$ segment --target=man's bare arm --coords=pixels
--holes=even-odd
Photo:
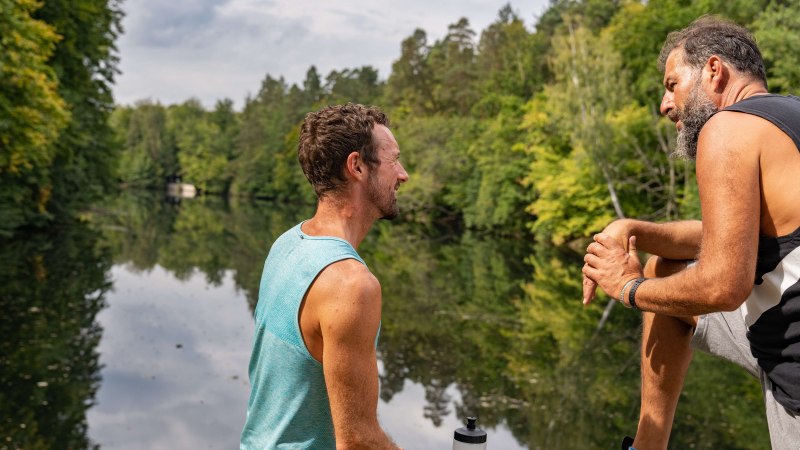
[[[375,341],[381,318],[381,292],[379,282],[364,265],[354,260],[345,260],[328,267],[314,283],[314,295],[320,302],[319,315],[323,346],[322,364],[329,398],[337,445],[337,449],[399,449],[381,429],[377,417],[378,377]]]
[[[758,124],[741,116],[731,121],[730,112],[721,112],[709,120],[700,136],[697,164],[698,183],[703,214],[702,245],[697,264],[669,277],[649,280],[641,285],[636,294],[637,306],[644,310],[665,314],[687,316],[734,309],[742,304],[752,289],[757,254],[760,211],[759,147]],[[600,253],[587,256],[586,275],[597,281],[606,292],[616,298],[627,280],[615,275],[607,261],[614,259],[616,264],[623,260],[619,256],[625,249],[607,235],[601,234],[599,238],[603,245],[595,247]]]

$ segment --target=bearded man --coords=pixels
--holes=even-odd
[[[703,221],[658,223],[630,220],[614,221],[588,245],[584,268],[584,303],[591,302],[596,285],[627,306],[643,311],[642,374],[641,410],[636,438],[623,445],[641,450],[666,449],[685,375],[695,347],[738,364],[762,382],[772,448],[798,450],[800,435],[800,206],[800,98],[768,94],[762,55],[748,30],[718,18],[702,17],[685,29],[669,34],[659,59],[665,90],[660,111],[674,121],[678,130],[677,154],[695,160]],[[653,255],[642,269],[636,252],[638,248]]]
[[[381,285],[355,251],[377,219],[393,219],[399,214],[395,192],[409,177],[399,160],[400,149],[388,126],[388,119],[379,109],[355,104],[328,107],[306,115],[301,129],[298,153],[302,169],[318,197],[317,211],[313,217],[293,227],[278,238],[271,248],[264,267],[255,315],[256,330],[249,370],[251,388],[246,421],[239,444],[242,449],[399,449],[381,429],[377,417],[378,383],[376,347],[381,317]]]

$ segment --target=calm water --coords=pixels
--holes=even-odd
[[[156,449],[237,448],[249,391],[247,368],[253,329],[252,312],[263,262],[272,239],[310,214],[308,207],[267,203],[226,203],[210,197],[171,205],[158,196],[126,193],[97,207],[87,223],[20,237],[0,244],[0,331],[4,336],[0,353],[0,448],[79,448]],[[600,321],[605,303],[586,308],[580,306],[580,255],[549,248],[535,248],[524,239],[498,239],[466,233],[455,237],[403,223],[380,223],[359,250],[382,284],[384,293],[383,325],[379,347],[381,382],[380,419],[385,429],[406,449],[450,449],[452,434],[466,415],[476,415],[489,433],[489,449],[618,448],[621,435],[634,433],[638,407],[638,315],[622,308],[612,308],[607,321]],[[708,358],[696,358],[678,414],[671,448],[768,448],[759,387],[737,369]]]

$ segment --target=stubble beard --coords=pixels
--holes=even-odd
[[[386,220],[394,220],[399,214],[399,209],[394,192],[383,189],[379,184],[376,176],[371,175],[369,179],[369,184],[368,197],[378,209],[381,215],[379,219]]]
[[[670,114],[670,118],[674,120],[677,118],[681,121],[682,127],[678,132],[675,150],[672,155],[685,160],[696,160],[699,134],[705,124],[719,109],[702,90],[698,78],[689,95],[682,111],[675,109]]]

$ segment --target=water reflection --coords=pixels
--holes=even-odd
[[[244,420],[249,388],[247,382],[247,364],[253,327],[247,302],[243,292],[237,294],[231,271],[224,273],[216,286],[210,286],[203,274],[198,272],[181,280],[158,264],[149,271],[135,271],[119,264],[111,270],[115,291],[108,296],[108,307],[97,317],[106,330],[98,349],[101,355],[103,383],[97,394],[97,404],[88,413],[91,438],[106,448],[127,449],[161,449],[234,448]]]
[[[442,417],[452,412],[446,407],[451,400],[446,388],[456,382],[465,403],[457,406],[459,418],[468,413],[478,415],[484,425],[493,426],[504,420],[503,410],[518,403],[508,394],[513,394],[513,385],[508,381],[501,350],[518,324],[514,311],[522,293],[520,286],[526,270],[524,258],[529,249],[515,242],[481,239],[469,234],[443,242],[433,241],[409,230],[410,226],[380,226],[374,238],[364,245],[364,256],[383,285],[383,325],[379,349],[386,370],[381,377],[381,399],[388,401],[401,390],[406,379],[425,385],[425,415],[436,425],[441,423]]]
[[[44,449],[57,448],[88,448],[93,445],[87,435],[86,411],[92,406],[100,381],[100,369],[96,348],[103,333],[95,318],[104,305],[104,297],[111,286],[108,277],[111,260],[110,254],[102,244],[97,233],[80,223],[45,233],[25,234],[0,243],[0,336],[0,447],[7,448]]]
[[[210,285],[218,287],[226,270],[232,271],[237,286],[245,291],[252,310],[257,300],[257,291],[266,252],[273,241],[287,229],[308,216],[314,210],[309,205],[266,202],[229,201],[216,197],[203,197],[178,203],[160,201],[160,196],[155,193],[128,191],[104,204],[96,220],[104,231],[117,263],[125,263],[138,270],[148,270],[158,264],[180,279],[186,279],[196,271],[203,273]]]
[[[95,208],[90,227],[79,225],[6,243],[0,249],[4,338],[0,355],[2,437],[15,448],[86,448],[94,441],[111,448],[232,447],[237,441],[247,399],[246,369],[252,334],[252,313],[266,250],[278,235],[312,213],[312,206],[253,202],[228,202],[209,196],[171,205],[158,195],[127,192]],[[638,314],[616,306],[600,327],[604,304],[580,307],[580,255],[552,248],[534,248],[525,239],[501,239],[467,233],[442,235],[410,224],[381,222],[363,243],[360,252],[383,285],[383,324],[379,346],[381,365],[381,419],[405,449],[448,448],[453,430],[466,415],[477,415],[490,432],[490,448],[615,448],[623,434],[633,434],[638,412]],[[768,448],[759,387],[736,368],[700,357],[692,367],[676,421],[671,448]],[[103,383],[98,391],[101,352]]]

